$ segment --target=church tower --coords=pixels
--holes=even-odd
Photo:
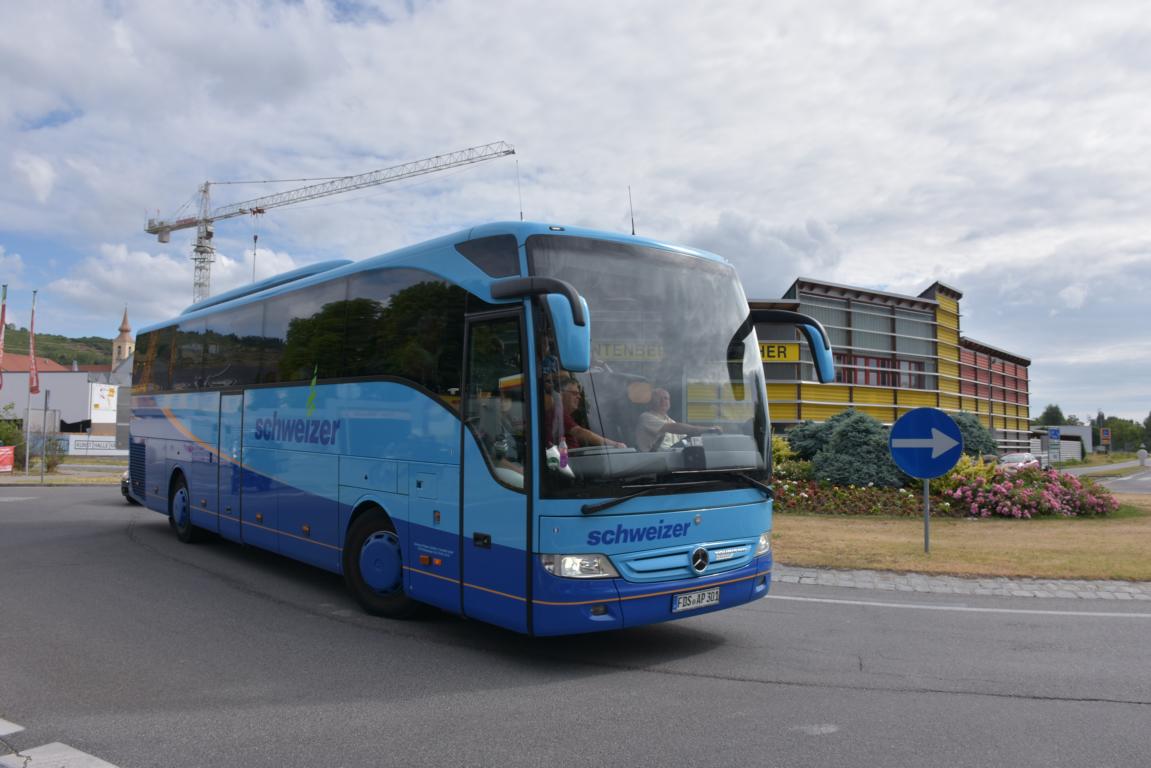
[[[112,368],[114,371],[120,363],[132,356],[135,346],[128,318],[127,308],[125,307],[123,318],[119,330],[119,334],[113,342],[113,349]]]

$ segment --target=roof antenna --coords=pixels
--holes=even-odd
[[[634,208],[632,202],[632,198],[631,187],[629,184],[628,188],[629,202],[629,207],[631,219],[631,233],[633,236],[636,234],[635,227],[634,212]]]
[[[520,222],[524,221],[523,205],[522,198],[522,190],[520,184],[520,179],[518,157],[515,162],[517,181],[517,191],[519,198],[520,218]]]

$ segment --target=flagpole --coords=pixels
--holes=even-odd
[[[29,474],[30,435],[31,431],[30,416],[32,396],[39,393],[39,385],[35,354],[34,331],[35,305],[38,291],[33,290],[29,338],[28,403],[25,422],[26,433],[25,440],[25,475]]]
[[[3,284],[2,289],[2,294],[0,294],[0,390],[3,386],[3,362],[5,339],[6,317],[6,306],[7,284]]]
[[[32,298],[31,316],[29,332],[29,392],[31,395],[38,394],[40,390],[39,383],[35,352],[34,326],[35,320],[35,312],[36,298],[38,291],[34,290]]]
[[[26,412],[24,421],[25,459],[25,476],[29,475],[30,432],[31,406],[32,398],[29,393],[27,401]]]

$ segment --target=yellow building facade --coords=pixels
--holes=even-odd
[[[837,369],[836,383],[818,384],[808,349],[800,344],[798,361],[781,362],[771,354],[773,341],[788,345],[799,339],[793,327],[757,322],[756,329],[761,342],[773,428],[782,430],[803,421],[823,421],[851,407],[890,425],[904,413],[918,407],[933,407],[954,414],[965,411],[975,414],[993,432],[1002,451],[1029,449],[1029,359],[962,336],[960,325],[962,292],[938,281],[917,296],[907,296],[801,278],[791,285],[781,300],[750,300],[754,320],[757,310],[787,309],[813,316],[823,324],[830,336]]]

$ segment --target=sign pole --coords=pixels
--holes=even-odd
[[[929,488],[930,480],[925,478],[923,482],[924,514],[924,550],[925,554],[929,554],[930,550],[930,503]]]
[[[30,472],[30,467],[29,463],[31,446],[30,442],[31,428],[31,395],[29,395],[24,424],[24,451],[25,455],[24,470],[26,478]]]
[[[42,433],[41,450],[40,473],[40,485],[44,484],[47,453],[47,434],[46,429],[50,390],[45,388],[44,407],[44,411],[42,415]]]
[[[952,418],[942,410],[931,408],[918,408],[907,412],[897,419],[891,428],[888,441],[890,454],[896,465],[908,475],[923,480],[924,548],[925,555],[930,553],[930,479],[946,474],[954,467],[963,449],[962,433]]]

